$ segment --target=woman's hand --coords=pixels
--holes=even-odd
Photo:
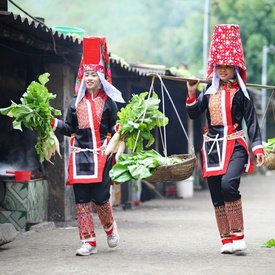
[[[197,89],[200,82],[200,81],[195,79],[193,80],[187,81],[188,94],[189,98],[193,98],[191,97],[195,96],[196,92]]]
[[[264,154],[260,153],[256,155],[257,165],[255,166],[259,167],[263,165],[264,163]]]

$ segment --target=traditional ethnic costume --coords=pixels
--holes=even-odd
[[[222,24],[215,27],[209,53],[207,78],[212,80],[212,84],[207,86],[205,90],[197,97],[187,98],[186,105],[190,119],[197,119],[205,110],[208,125],[205,129],[203,140],[202,152],[203,160],[203,175],[207,179],[212,201],[214,206],[216,219],[223,245],[221,251],[223,253],[231,253],[246,249],[246,245],[243,239],[244,235],[243,214],[241,196],[239,189],[240,179],[243,172],[252,172],[253,168],[253,163],[249,153],[242,126],[243,119],[247,127],[247,134],[249,138],[253,154],[263,153],[261,135],[253,102],[253,100],[245,86],[246,80],[246,70],[244,57],[238,25],[232,25]],[[223,65],[231,65],[235,66],[235,75],[233,79],[225,83],[221,81],[216,72],[215,67],[216,64]]]
[[[113,218],[112,207],[109,201],[110,195],[110,179],[109,174],[113,161],[113,157],[106,156],[102,148],[107,145],[111,135],[115,133],[115,128],[118,108],[115,102],[124,102],[120,92],[111,84],[111,76],[110,65],[106,41],[104,37],[91,37],[83,39],[83,55],[78,72],[75,88],[76,97],[71,100],[68,108],[65,122],[58,119],[53,120],[53,129],[64,135],[71,137],[70,142],[71,148],[69,160],[67,185],[73,185],[76,204],[76,214],[80,238],[83,244],[81,248],[77,250],[77,255],[88,255],[96,253],[96,242],[92,212],[92,201],[94,204],[101,223],[107,235],[107,242],[110,247],[114,247],[118,244],[119,238],[116,227],[116,223]],[[91,95],[86,89],[84,78],[85,71],[96,71],[102,84],[96,96]]]

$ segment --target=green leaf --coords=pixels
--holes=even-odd
[[[270,138],[272,139],[268,139],[266,140],[270,143],[275,143],[275,138]]]
[[[16,121],[13,121],[12,125],[13,123],[13,127],[14,129],[22,131],[22,126],[20,121],[14,120]]]
[[[45,73],[41,75],[40,75],[38,79],[41,84],[44,85],[49,81],[49,78],[50,74],[49,73]]]
[[[156,93],[154,91],[151,97],[147,99],[148,95],[148,92],[144,92],[137,95],[138,94],[133,94],[130,102],[123,108],[118,112],[118,121],[116,122],[120,124],[119,133],[124,141],[126,139],[126,145],[130,151],[131,150],[139,151],[143,150],[143,141],[148,141],[145,144],[146,148],[150,147],[154,142],[155,140],[153,136],[150,131],[156,127],[164,126],[168,123],[168,119],[158,110],[160,101]]]
[[[132,179],[144,179],[150,177],[155,171],[157,167],[161,165],[165,162],[166,158],[162,157],[159,153],[154,150],[149,150],[145,151],[141,150],[140,151],[136,151],[130,154],[121,154],[119,158],[119,162],[114,165],[110,171],[109,175],[114,182],[121,183],[124,181],[129,181]]]
[[[132,177],[132,178],[137,180],[139,179],[143,179],[147,178],[152,175],[152,174],[149,168],[143,165],[138,164],[136,165],[132,165],[128,166],[129,171]]]
[[[264,149],[271,150],[275,150],[275,138],[271,138],[266,140],[268,141],[266,142],[264,141],[262,142]]]
[[[0,111],[2,115],[6,115],[9,116],[9,113],[18,105],[16,103],[12,102],[12,103],[9,107],[3,108],[0,109]]]
[[[135,183],[134,181],[132,185],[135,190],[135,191],[139,191],[138,184],[137,186],[136,182]]]
[[[152,157],[147,157],[145,158],[139,162],[140,164],[149,168],[155,168],[159,166],[159,164],[158,160]]]
[[[117,184],[122,183],[128,181],[130,181],[132,178],[128,170],[127,166],[124,166],[118,163],[112,167],[112,168],[109,173],[111,180]]]
[[[183,160],[181,158],[177,157],[174,157],[170,158],[166,158],[169,160],[169,164],[168,165],[178,164],[183,162]]]
[[[261,247],[264,247],[268,248],[275,247],[275,240],[274,239],[270,239],[270,240],[264,243],[263,243]]]
[[[148,148],[152,145],[153,145],[153,144],[155,140],[154,136],[152,135],[150,135],[149,138],[148,142],[145,147]]]
[[[128,123],[134,127],[136,129],[138,129],[140,124],[139,123],[135,123],[132,121],[128,121]]]

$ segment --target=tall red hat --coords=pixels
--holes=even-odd
[[[213,33],[212,40],[210,45],[208,61],[208,69],[206,78],[209,79],[213,77],[214,68],[216,64],[225,65],[229,65],[238,66],[240,75],[244,83],[246,83],[246,67],[243,49],[240,35],[239,26],[235,24],[219,24],[221,25],[216,25]]]
[[[83,40],[83,53],[78,72],[75,88],[75,94],[77,94],[79,90],[82,79],[84,75],[84,71],[89,68],[99,72],[103,73],[106,79],[110,83],[112,83],[111,77],[110,62],[108,52],[107,45],[105,37],[84,37]]]
[[[84,74],[86,70],[91,70],[97,72],[99,77],[105,93],[115,101],[120,102],[124,102],[120,92],[112,85],[110,64],[110,60],[107,47],[107,43],[105,37],[84,37],[83,40],[83,53],[78,72],[75,85],[75,91],[74,91],[77,96],[76,104],[81,100],[85,93],[86,87],[84,81]]]

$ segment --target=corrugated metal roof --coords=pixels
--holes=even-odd
[[[53,52],[64,55],[76,55],[79,57],[82,53],[82,40],[68,35],[66,35],[47,27],[46,25],[23,16],[6,11],[0,11],[0,37],[7,40],[15,41],[20,43],[19,48],[23,44],[36,50],[41,50],[49,52]],[[116,64],[127,71],[141,76],[145,76],[149,73],[153,73],[163,75],[167,74],[168,71],[166,67],[162,65],[157,65],[141,63],[127,63],[121,58],[111,55],[111,63]]]
[[[159,74],[159,75],[163,75],[167,74],[168,70],[164,65],[158,65],[143,63],[128,63],[123,60],[123,59],[116,56],[114,58],[111,54],[111,63],[119,65],[122,68],[130,72],[137,74],[141,76],[145,76],[150,73]]]
[[[164,74],[168,71],[167,70],[166,66],[162,65],[158,65],[142,63],[131,63],[130,66],[132,69],[136,69],[140,74],[147,74],[152,73],[162,75],[166,75]]]
[[[2,38],[9,39],[23,43],[29,46],[33,46],[42,50],[51,51],[55,51],[55,46],[60,48],[59,49],[63,54],[67,52],[68,54],[73,53],[82,53],[82,40],[73,37],[69,35],[65,35],[51,29],[40,23],[10,12],[4,11],[0,11],[0,35]],[[30,37],[36,38],[36,41],[31,41]],[[38,43],[38,41],[42,41],[47,43]],[[14,34],[17,33],[17,35]]]

